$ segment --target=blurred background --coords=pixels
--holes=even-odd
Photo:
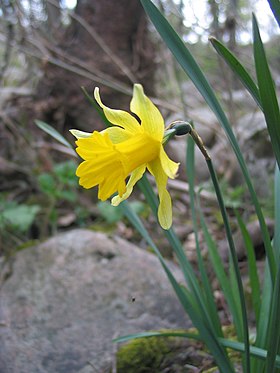
[[[211,112],[169,52],[148,20],[138,0],[101,1],[85,0],[0,0],[0,237],[0,255],[2,264],[16,252],[56,233],[76,227],[84,227],[109,233],[113,232],[131,241],[140,239],[123,217],[120,209],[111,207],[109,202],[101,203],[97,201],[95,190],[86,191],[79,187],[75,171],[79,161],[74,152],[54,140],[35,125],[35,120],[41,120],[52,126],[74,146],[74,140],[68,130],[74,128],[87,131],[100,130],[104,125],[82,91],[83,86],[91,96],[95,86],[99,86],[104,103],[113,108],[129,109],[133,83],[139,82],[162,112],[167,125],[175,120],[192,120],[210,151],[220,179],[228,209],[238,208],[246,219],[250,220],[254,215],[235,157],[229,149],[225,135]],[[280,90],[280,34],[266,0],[180,0],[154,1],[187,45],[214,88],[226,111],[232,126],[238,138],[268,220],[273,219],[273,182],[274,160],[263,117],[253,101],[210,45],[208,38],[213,35],[234,52],[254,76],[251,29],[251,13],[256,13],[276,87]],[[189,221],[188,186],[184,171],[186,140],[179,137],[168,144],[168,152],[171,158],[181,162],[179,178],[169,183],[169,188],[174,200],[174,227],[181,239],[191,247],[192,231]],[[198,152],[196,159],[196,187],[202,187],[203,208],[218,239],[222,239],[220,231],[222,222],[204,161]],[[136,190],[131,200],[132,205],[142,217],[156,239],[155,221],[140,194]],[[167,256],[172,256],[164,242],[160,246]]]

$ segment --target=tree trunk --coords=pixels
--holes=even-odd
[[[100,129],[101,124],[93,109],[88,103],[80,89],[83,85],[91,94],[95,85],[100,86],[102,98],[108,106],[127,109],[130,98],[128,94],[134,82],[139,82],[143,84],[148,95],[153,93],[155,62],[154,64],[155,49],[149,38],[147,30],[147,23],[143,9],[138,0],[121,0],[117,2],[113,0],[79,0],[72,16],[72,21],[58,45],[59,57],[61,61],[71,65],[86,72],[90,72],[94,76],[81,76],[49,63],[45,64],[44,76],[39,85],[38,92],[41,103],[38,107],[43,111],[45,120],[52,123],[57,123],[61,130],[65,127],[77,127],[86,130]],[[126,90],[126,95],[120,92]]]

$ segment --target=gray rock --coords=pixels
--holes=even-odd
[[[271,145],[264,116],[262,112],[258,111],[257,112],[245,114],[237,123],[235,130],[236,135],[240,140],[240,147],[245,149],[245,151],[248,146],[248,141],[251,146],[257,146],[256,151],[257,155],[267,155],[263,153],[266,150],[270,150],[270,156],[272,153]],[[257,143],[260,142],[260,144]]]
[[[119,238],[112,239],[103,234],[86,230],[78,229],[57,236],[37,246],[23,250],[17,254],[14,263],[12,276],[2,285],[0,298],[0,372],[7,373],[75,373],[91,371],[101,372],[104,366],[110,364],[115,346],[112,342],[112,338],[130,333],[167,328],[189,327],[190,323],[176,298],[156,256],[138,248]],[[182,281],[182,274],[175,265],[169,264],[177,278]]]
[[[251,176],[257,192],[260,197],[270,198],[271,192],[272,179],[274,174],[275,166],[275,158],[273,151],[264,116],[262,112],[259,111],[254,114],[250,113],[241,118],[237,125],[236,132],[239,139],[240,147],[243,154]]]

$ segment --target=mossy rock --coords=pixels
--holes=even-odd
[[[207,369],[213,365],[213,359],[204,349],[202,343],[181,338],[171,337],[151,337],[147,338],[136,339],[122,346],[117,353],[117,373],[160,373],[164,372],[169,373],[190,373],[195,371],[199,367],[203,366]]]
[[[212,357],[206,347],[201,342],[184,338],[172,337],[151,337],[135,339],[126,344],[121,346],[117,353],[117,373],[192,373],[198,370],[205,373],[218,373],[219,371]],[[236,372],[241,372],[240,353],[228,349],[229,356],[234,365]],[[235,339],[235,332],[232,325],[223,327],[224,334],[226,338]],[[193,333],[194,329],[188,330],[188,332]],[[175,332],[179,330],[171,330]]]
[[[170,347],[167,338],[155,337],[151,337],[149,338],[145,338],[137,339],[121,347],[117,354],[117,371],[120,373],[135,373],[158,372],[162,362],[167,354],[170,353]]]

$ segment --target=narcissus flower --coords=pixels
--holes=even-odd
[[[175,178],[179,164],[171,160],[167,155],[163,147],[164,133],[164,121],[159,111],[149,98],[145,95],[141,84],[135,84],[130,109],[139,118],[141,123],[133,116],[126,111],[111,109],[102,103],[99,93],[99,88],[95,88],[94,95],[97,102],[103,110],[106,117],[112,126],[100,132],[88,133],[76,130],[70,130],[76,138],[77,152],[84,161],[78,166],[76,174],[79,178],[80,185],[87,189],[99,185],[98,198],[104,201],[117,192],[118,194],[112,198],[111,204],[115,206],[129,197],[137,181],[141,179],[146,169],[154,176],[157,185],[159,198],[158,218],[160,225],[165,229],[169,229],[172,223],[172,205],[170,196],[166,188],[168,178]]]

